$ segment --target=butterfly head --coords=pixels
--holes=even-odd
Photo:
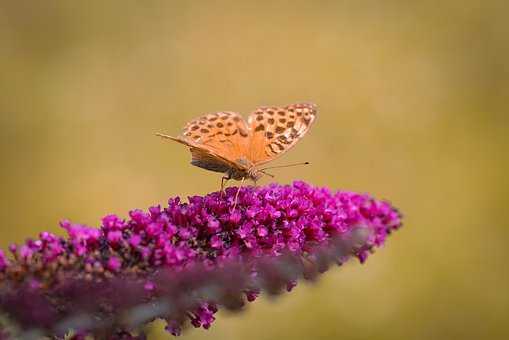
[[[234,169],[230,169],[230,177],[237,180],[241,180],[243,178],[248,178],[256,182],[258,180],[263,177],[264,173],[255,167],[255,166],[252,162],[245,158],[239,158],[235,162],[238,168]]]
[[[248,178],[252,179],[255,182],[262,178],[264,174],[263,171],[258,170],[257,168],[253,166],[247,171]]]

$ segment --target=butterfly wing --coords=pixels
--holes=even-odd
[[[232,112],[218,112],[204,115],[186,124],[180,136],[176,137],[161,135],[160,136],[173,140],[190,147],[192,158],[191,164],[211,171],[224,172],[231,168],[243,170],[245,165],[239,164],[238,160],[246,157],[249,144],[249,130],[244,120],[239,114]]]
[[[182,144],[188,146],[192,156],[191,164],[205,169],[217,172],[223,173],[227,171],[231,168],[237,168],[236,164],[199,146],[195,146],[194,144],[187,141],[181,137],[174,137],[163,134],[157,133],[156,135],[166,139],[169,139]]]
[[[317,114],[317,108],[315,104],[307,103],[300,103],[287,106],[283,108],[275,107],[261,107],[251,113],[248,119],[248,123],[251,134],[251,140],[249,158],[256,166],[270,161],[278,157],[295,145],[307,132],[315,119]]]

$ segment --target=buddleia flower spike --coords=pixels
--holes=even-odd
[[[105,216],[98,228],[62,221],[60,226],[68,233],[65,238],[44,231],[35,239],[28,239],[24,244],[9,246],[10,257],[0,250],[0,332],[3,338],[38,339],[44,337],[82,339],[86,336],[102,339],[144,339],[144,326],[156,319],[164,319],[168,332],[178,336],[187,325],[209,329],[219,308],[240,311],[248,301],[253,301],[262,293],[276,295],[292,289],[299,280],[315,280],[333,264],[342,264],[351,257],[365,262],[369,254],[384,244],[387,236],[401,226],[401,216],[390,203],[377,200],[368,195],[311,186],[303,182],[295,182],[291,185],[274,184],[261,187],[227,188],[223,196],[216,192],[203,196],[192,196],[184,203],[179,197],[171,198],[164,207],[156,205],[145,211],[137,209],[130,211],[127,219],[112,215]],[[230,209],[238,192],[237,209]]]

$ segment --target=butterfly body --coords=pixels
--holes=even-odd
[[[247,160],[243,158],[241,158],[236,161],[237,164],[244,166],[237,168],[229,168],[226,174],[229,178],[237,180],[242,180],[242,178],[245,178],[253,180],[255,182],[263,176],[263,173],[257,169],[255,165],[251,163]]]
[[[303,103],[281,107],[263,107],[259,108],[249,115],[247,122],[238,114],[233,112],[220,112],[207,114],[186,124],[180,136],[176,137],[160,134],[160,136],[188,146],[192,156],[191,164],[208,170],[225,174],[224,179],[230,179],[241,180],[250,179],[255,182],[266,174],[260,166],[275,159],[296,144],[309,129],[316,116],[316,105],[308,103]]]

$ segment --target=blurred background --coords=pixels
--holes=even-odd
[[[391,200],[405,214],[404,225],[364,266],[354,263],[328,273],[315,285],[302,284],[273,302],[262,297],[239,316],[221,312],[210,330],[188,329],[183,339],[469,339],[505,339],[509,337],[508,203],[509,90],[509,30],[507,1],[365,1],[86,1],[1,1],[0,6],[0,195],[0,247],[35,236],[44,229],[63,235],[57,224],[63,218],[96,226],[103,215],[113,212],[126,217],[129,210],[166,202],[173,195],[204,194],[218,189],[221,175],[190,166],[190,153],[180,145],[165,142],[154,136],[154,131],[176,134],[187,121],[204,113],[229,109],[246,114],[260,105],[284,105],[300,101],[312,101],[319,105],[319,117],[308,135],[275,165],[308,160],[312,166],[274,170],[280,184],[299,179],[318,185],[370,193],[379,198]],[[152,326],[151,339],[170,338],[158,323]]]

